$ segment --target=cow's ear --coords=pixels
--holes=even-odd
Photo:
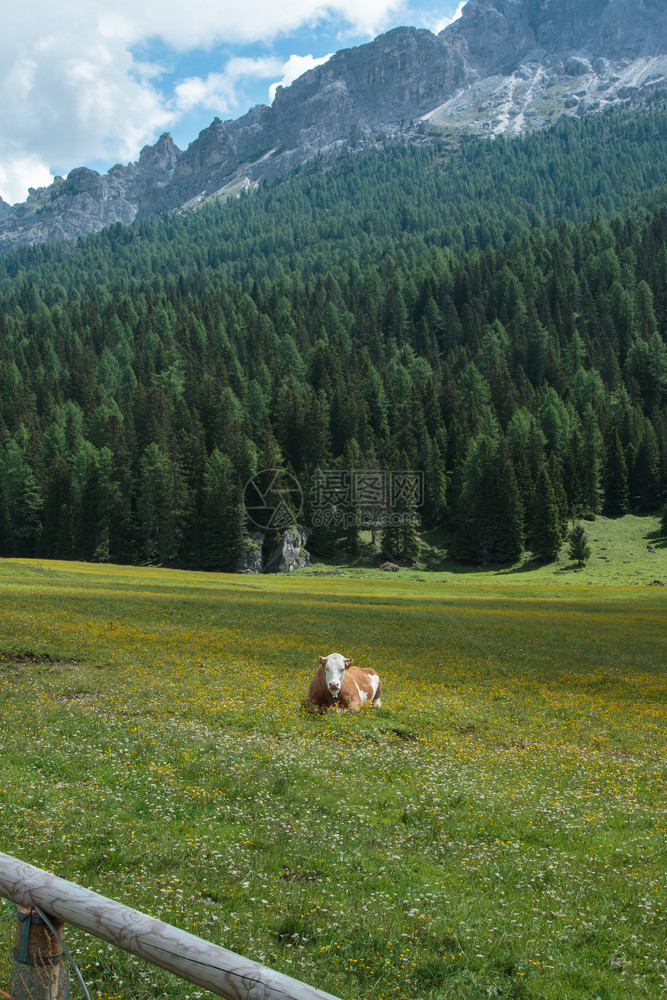
[[[320,655],[319,658],[321,664],[324,665],[325,665],[326,662],[326,658]]]
[[[353,660],[354,659],[350,658],[349,659],[345,659],[345,668],[347,669],[351,666],[353,665]]]

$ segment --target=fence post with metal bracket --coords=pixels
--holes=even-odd
[[[138,957],[228,1000],[339,1000],[332,995],[154,918],[83,887],[0,852],[0,895],[27,913],[33,910],[47,925],[29,927],[26,948],[21,952],[22,926],[17,939],[18,957],[35,951],[45,957],[31,967],[37,973],[32,990],[12,991],[11,1000],[67,1000],[68,987],[64,978],[61,987],[54,974],[50,979],[45,974],[54,969],[60,950],[64,951],[86,995],[87,990],[58,928],[65,922]],[[31,933],[55,931],[40,947],[31,943]],[[31,968],[30,963],[14,962],[16,982]]]
[[[69,971],[62,963],[62,952],[61,943],[51,929],[34,909],[20,906],[17,911],[17,926],[14,953],[11,992],[11,1000],[69,1000]],[[51,924],[61,939],[64,922],[54,918]]]

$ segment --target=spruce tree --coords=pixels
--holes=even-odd
[[[423,472],[424,478],[424,502],[422,510],[424,521],[428,526],[440,525],[444,518],[446,503],[447,478],[445,469],[444,454],[446,450],[446,436],[443,429],[438,438],[430,439],[425,430],[420,441],[420,468]]]
[[[559,518],[561,530],[561,535],[565,534],[570,511],[569,507],[567,494],[565,490],[559,464],[555,454],[552,450],[549,456],[547,467],[549,477],[554,493],[555,498],[559,513]]]
[[[10,513],[6,502],[5,495],[2,483],[2,478],[0,475],[0,556],[5,557],[13,555],[13,534]]]
[[[42,516],[42,529],[39,536],[38,555],[59,559],[72,559],[74,555],[74,523],[71,468],[63,458],[55,457],[47,468],[45,501]]]
[[[88,560],[93,558],[96,550],[99,538],[100,504],[100,475],[98,457],[95,455],[86,481],[81,494],[80,514],[78,519],[76,544],[77,550],[77,558]]]
[[[585,507],[591,513],[599,513],[600,509],[601,480],[604,450],[603,438],[599,428],[598,420],[592,404],[588,404],[583,416],[581,465],[582,485],[582,500]]]
[[[382,531],[381,547],[384,554],[412,563],[418,559],[421,549],[421,539],[419,533],[420,518],[417,507],[417,475],[409,470],[407,455],[402,451],[398,457],[399,469],[389,471],[387,475],[390,494],[388,515],[391,523]]]
[[[455,531],[451,551],[453,557],[464,562],[487,562],[495,559],[496,537],[496,499],[498,487],[496,474],[497,468],[493,445],[486,436],[479,434],[471,444],[463,472],[463,482],[455,516]]]
[[[204,568],[231,572],[236,568],[243,541],[245,522],[245,509],[241,502],[240,490],[231,460],[216,448],[208,459],[204,475],[203,494],[203,533],[201,557]]]
[[[143,557],[148,564],[161,559],[163,548],[163,534],[168,512],[170,487],[169,460],[160,447],[154,442],[146,447],[140,461],[140,475],[138,505],[138,514],[142,533]]]
[[[241,493],[238,488],[231,493],[225,529],[221,541],[220,553],[221,559],[221,569],[225,572],[233,572],[237,569],[244,546],[248,537],[246,511],[241,498]]]
[[[605,509],[610,516],[620,516],[626,513],[628,509],[628,472],[624,452],[618,432],[614,427],[611,441],[607,451],[607,460],[605,474],[606,485],[605,492]]]
[[[530,548],[536,558],[542,561],[548,561],[554,558],[558,554],[562,540],[559,513],[553,490],[546,468],[543,466],[538,474],[532,508],[530,530]]]
[[[401,558],[408,563],[413,563],[418,560],[421,550],[421,538],[419,533],[420,519],[414,495],[408,495],[405,500],[400,506],[400,510],[403,520],[400,532]]]
[[[632,485],[633,503],[637,503],[641,511],[655,511],[660,501],[660,453],[656,433],[650,421],[646,420],[642,437],[638,447],[632,472]]]
[[[338,501],[336,493],[328,488],[328,470],[323,470],[318,467],[313,474],[311,480],[304,492],[303,518],[311,529],[308,544],[309,551],[320,558],[329,559],[334,553],[340,532],[341,520],[350,510]]]
[[[569,558],[576,561],[580,568],[585,562],[591,556],[591,550],[587,539],[584,525],[580,522],[576,522],[573,526],[569,534],[568,539],[569,544],[568,551]]]
[[[495,558],[499,563],[515,563],[521,558],[524,545],[524,511],[512,462],[503,448],[498,486],[498,500],[496,510],[496,535]]]
[[[22,425],[14,438],[10,439],[0,457],[0,473],[2,477],[4,498],[9,522],[7,528],[12,554],[20,556],[31,556],[41,531],[41,517],[44,503],[42,493],[30,463],[28,453],[28,433]]]

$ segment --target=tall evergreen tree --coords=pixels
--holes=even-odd
[[[646,420],[644,424],[643,433],[637,449],[631,473],[631,490],[632,502],[642,511],[649,511],[656,510],[660,502],[660,456],[657,437],[650,421]]]
[[[559,521],[561,529],[561,535],[565,535],[567,524],[570,514],[570,508],[566,491],[564,485],[559,463],[553,450],[549,456],[547,464],[547,470],[554,494],[559,514]]]
[[[496,520],[497,524],[496,535],[495,558],[499,563],[516,563],[522,556],[524,545],[524,511],[512,462],[504,449],[501,455],[501,460],[498,482],[498,500],[496,510]]]
[[[493,561],[495,557],[497,521],[496,516],[497,483],[496,478],[496,458],[492,444],[485,435],[478,435],[471,444],[464,468],[463,484],[455,515],[455,531],[451,551],[452,556],[464,562],[484,562]]]
[[[149,564],[156,561],[170,565],[178,560],[183,530],[183,493],[178,470],[156,442],[147,446],[141,458],[138,504],[138,512],[142,533],[144,558]]]
[[[558,554],[562,541],[559,513],[553,490],[546,468],[543,466],[537,477],[530,522],[529,546],[534,556],[540,561],[548,561],[554,558]]]
[[[207,461],[204,478],[203,531],[201,557],[203,568],[230,571],[235,571],[244,542],[245,512],[240,494],[240,488],[230,459],[216,448]]]
[[[418,512],[417,497],[419,491],[418,477],[407,468],[407,456],[403,452],[399,460],[403,468],[399,474],[395,470],[390,473],[391,488],[393,493],[388,512],[390,523],[384,528],[381,538],[381,549],[384,554],[412,563],[418,559],[421,549],[421,540],[419,531],[420,517]]]
[[[10,511],[7,504],[1,476],[0,477],[0,556],[6,557],[13,555],[13,535]]]
[[[583,418],[581,460],[581,474],[582,478],[581,499],[585,509],[593,513],[599,513],[601,506],[601,482],[603,466],[603,437],[600,431],[596,414],[592,404],[588,403]]]
[[[29,556],[34,554],[34,549],[41,525],[40,518],[43,505],[42,493],[31,465],[28,453],[28,436],[25,427],[20,427],[16,438],[11,438],[0,456],[0,473],[2,477],[4,497],[9,520],[7,547],[14,555]]]
[[[625,514],[628,509],[628,474],[625,456],[618,432],[614,427],[612,438],[608,447],[605,474],[605,510],[612,516],[619,516]]]
[[[51,556],[58,559],[72,559],[74,555],[74,519],[72,477],[69,465],[63,458],[54,457],[47,470],[45,498],[37,550],[40,556]]]

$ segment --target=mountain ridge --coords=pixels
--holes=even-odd
[[[556,123],[564,115],[577,116],[635,100],[667,85],[667,12],[659,0],[593,0],[585,5],[569,0],[468,0],[460,17],[437,35],[423,28],[398,27],[361,46],[340,50],[327,62],[306,72],[288,87],[278,87],[272,106],[258,105],[236,120],[215,120],[182,152],[168,133],[142,149],[137,162],[116,165],[103,175],[82,166],[44,188],[32,189],[26,202],[11,207],[0,201],[0,254],[22,245],[76,239],[118,222],[127,223],[167,210],[189,209],[207,198],[231,196],[264,180],[279,177],[317,155],[332,156],[400,143],[429,141],[432,136],[517,134]]]

